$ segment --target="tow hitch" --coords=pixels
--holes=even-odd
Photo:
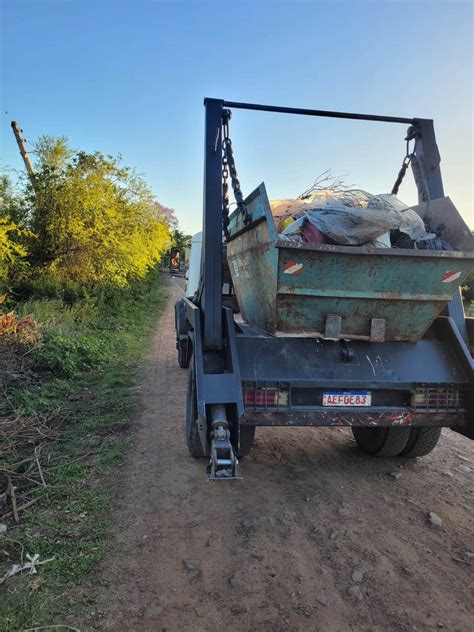
[[[228,423],[226,417],[225,406],[221,404],[212,405],[211,414],[212,419],[211,438],[211,455],[208,467],[208,476],[209,480],[241,480],[238,460],[234,453],[232,445],[230,441],[230,432]]]

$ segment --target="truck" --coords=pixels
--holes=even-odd
[[[196,244],[201,254],[192,266],[199,265],[199,280],[175,306],[176,338],[179,365],[188,371],[185,431],[191,457],[208,459],[209,480],[240,479],[240,460],[250,452],[257,426],[350,427],[357,445],[366,454],[377,457],[421,457],[434,450],[443,426],[474,439],[474,319],[465,316],[460,288],[474,266],[474,240],[453,204],[445,197],[433,121],[428,119],[336,112],[234,102],[207,97],[205,104],[204,202],[202,231]],[[410,159],[404,161],[397,182],[401,183],[410,162],[418,192],[418,214],[432,217],[447,230],[456,249],[444,250],[417,250],[401,248],[361,248],[330,244],[304,244],[280,238],[263,183],[244,198],[237,173],[229,130],[231,113],[241,109],[303,116],[383,122],[408,126],[405,142],[415,142]],[[236,211],[229,213],[229,175],[236,202]]]
[[[179,274],[180,270],[180,252],[178,248],[173,248],[170,250],[169,261],[169,268],[170,274]]]

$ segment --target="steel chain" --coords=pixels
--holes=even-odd
[[[244,224],[247,225],[251,219],[244,200],[234,158],[232,144],[229,132],[229,122],[231,115],[230,110],[223,110],[223,139],[222,143],[223,157],[222,161],[223,167],[222,176],[223,174],[223,228],[226,239],[230,237],[228,229],[229,223],[229,198],[227,177],[230,175],[232,187],[237,206],[243,217]]]
[[[406,140],[406,154],[403,160],[402,165],[392,189],[391,194],[397,195],[400,187],[402,183],[407,171],[410,164],[415,157],[414,152],[410,153],[410,148],[409,146],[410,140],[408,137]]]

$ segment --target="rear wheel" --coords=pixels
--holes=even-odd
[[[178,356],[178,363],[180,367],[185,369],[189,367],[192,353],[191,348],[191,342],[189,337],[184,340],[179,340],[179,338],[177,342]]]
[[[365,452],[374,456],[381,457],[394,457],[400,455],[404,450],[409,440],[411,429],[408,427],[379,427],[375,428],[363,427],[353,427],[352,428],[353,435],[360,449]]]
[[[255,426],[240,426],[240,447],[238,453],[238,457],[242,458],[249,455],[251,448],[253,444],[255,433]]]
[[[198,418],[196,393],[193,364],[191,359],[191,364],[188,370],[188,385],[186,411],[186,436],[188,447],[190,454],[193,458],[202,458],[206,456],[202,447],[198,427]]]
[[[189,368],[190,360],[192,353],[192,345],[188,334],[189,332],[189,325],[187,322],[185,312],[185,307],[182,298],[175,303],[175,320],[176,340],[176,344],[178,352],[178,363],[181,368]]]
[[[410,435],[407,444],[401,454],[405,457],[412,458],[424,456],[431,452],[436,446],[439,440],[441,433],[441,427],[421,427],[419,428],[411,428]]]

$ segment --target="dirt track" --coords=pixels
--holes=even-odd
[[[256,443],[250,457],[242,461],[242,483],[208,483],[205,474],[206,463],[189,458],[184,435],[186,372],[177,367],[174,343],[173,303],[180,292],[179,281],[171,280],[171,295],[154,339],[142,392],[145,410],[135,426],[133,447],[123,470],[118,504],[112,519],[113,550],[103,566],[104,582],[87,625],[106,630],[174,631],[259,630],[265,631],[432,630],[466,631],[473,628],[473,543],[472,482],[474,471],[474,444],[449,431],[444,431],[440,446],[430,456],[414,461],[366,459],[357,449],[349,431],[340,429],[257,429]],[[443,520],[439,529],[428,526],[427,513],[434,512]]]

